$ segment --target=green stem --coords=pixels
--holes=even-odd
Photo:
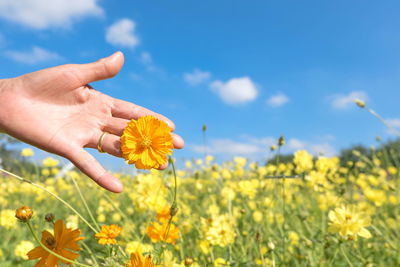
[[[354,267],[354,266],[351,262],[347,255],[343,249],[342,245],[341,247],[340,245],[340,249],[342,253],[346,260],[346,262],[350,265],[348,266]]]
[[[388,128],[395,134],[400,137],[400,132],[391,125],[381,116],[376,112],[373,110],[367,107],[366,106],[366,110],[369,112],[378,119]]]
[[[85,218],[68,203],[64,200],[55,194],[48,190],[44,187],[32,182],[33,181],[28,180],[17,175],[0,168],[0,172],[1,171],[21,181],[21,182],[25,182],[34,186],[46,192],[54,197],[70,209],[81,218],[81,220],[87,224],[91,230],[93,230],[96,234],[97,232],[97,231]]]
[[[99,267],[99,265],[95,256],[90,248],[83,242],[81,243],[83,247],[87,250],[93,261],[96,267]]]
[[[83,196],[81,191],[77,183],[73,177],[70,177],[73,182],[84,205],[91,219],[97,228],[98,233],[100,231],[100,227],[94,217],[84,197]]]
[[[52,250],[48,248],[43,244],[40,241],[33,230],[33,229],[29,221],[25,224],[27,224],[30,231],[36,241],[37,242],[38,242],[43,249],[54,256],[62,260],[70,263],[75,264],[79,266],[87,267],[91,267],[91,266],[74,261],[64,257],[56,253]]]
[[[173,202],[171,205],[170,212],[170,216],[164,237],[165,241],[167,239],[172,221],[173,217],[174,217],[176,212],[176,208],[177,204],[176,205],[177,199],[177,179],[175,167],[174,163],[171,157],[169,157],[169,163],[171,164],[173,172],[174,178],[174,191]],[[171,214],[171,211],[175,212],[173,213],[175,214]]]

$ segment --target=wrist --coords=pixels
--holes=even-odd
[[[6,114],[7,110],[5,110],[5,106],[6,106],[4,103],[7,103],[6,94],[7,88],[9,83],[9,79],[0,79],[0,104],[1,102],[0,107],[0,133],[6,132],[5,131],[5,126]]]

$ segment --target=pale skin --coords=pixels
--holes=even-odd
[[[175,125],[168,118],[132,103],[110,97],[92,88],[89,83],[114,77],[122,68],[124,61],[124,56],[120,51],[110,56],[88,64],[68,64],[38,71],[14,78],[0,80],[0,131],[39,148],[69,159],[73,164],[102,187],[113,192],[121,192],[123,188],[122,183],[110,173],[106,171],[96,159],[83,148],[96,148],[103,132],[109,132],[103,137],[102,147],[103,151],[114,156],[121,157],[120,140],[123,130],[129,120],[134,119],[147,115],[153,115],[167,122],[174,131]],[[180,136],[173,134],[173,146],[178,149],[184,147],[184,141]],[[168,165],[164,165],[159,169],[165,169]]]

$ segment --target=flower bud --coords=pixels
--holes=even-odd
[[[189,266],[193,264],[193,262],[194,262],[192,258],[189,257],[185,259],[184,264],[185,266]]]
[[[31,208],[27,206],[23,206],[19,208],[16,211],[15,217],[20,220],[20,221],[25,222],[29,221],[32,217],[33,216],[33,212]]]
[[[45,215],[45,220],[48,222],[54,222],[55,216],[54,214],[50,213],[49,213]]]
[[[285,145],[285,140],[284,136],[280,136],[278,141],[278,145],[281,146]]]
[[[366,104],[365,103],[364,101],[359,99],[355,99],[354,101],[357,105],[358,106],[361,108],[364,108]]]

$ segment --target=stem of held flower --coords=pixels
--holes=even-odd
[[[40,245],[44,250],[62,260],[70,263],[75,264],[79,266],[87,267],[91,267],[91,266],[74,261],[64,257],[56,253],[48,248],[43,244],[41,242],[38,238],[33,230],[33,229],[29,221],[27,221],[26,224],[27,224],[29,229],[34,238]]]
[[[100,231],[100,227],[94,217],[85,199],[82,194],[80,189],[77,183],[73,177],[70,177],[73,182],[74,186],[75,186],[82,201],[91,219],[95,225],[97,229],[98,233]]]
[[[54,197],[66,206],[81,218],[81,220],[87,224],[91,230],[93,230],[96,234],[97,232],[97,231],[85,218],[68,203],[64,200],[55,194],[48,190],[44,187],[32,182],[32,181],[29,180],[21,177],[17,175],[0,168],[0,171],[5,173],[23,182],[30,184],[46,192]]]
[[[177,180],[175,166],[173,161],[171,157],[170,156],[168,160],[172,167],[174,178],[174,191],[173,202],[171,205],[170,212],[174,210],[174,211],[176,210],[177,188]],[[166,240],[168,236],[172,220],[175,215],[175,211],[174,213],[174,214],[170,214],[170,216],[166,230],[164,235],[164,239]]]

